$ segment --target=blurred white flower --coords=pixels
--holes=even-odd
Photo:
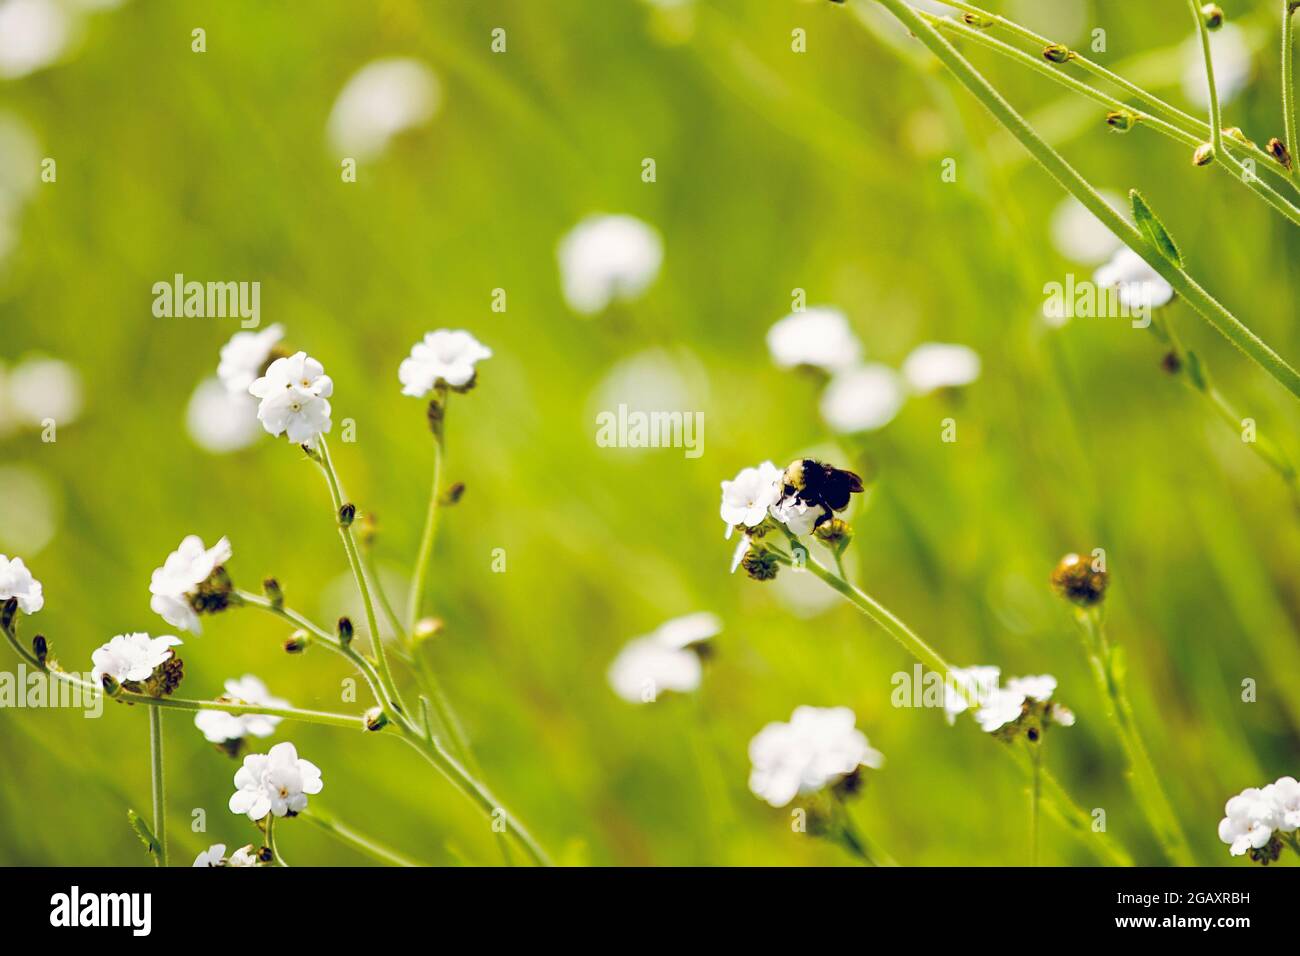
[[[243,738],[247,736],[264,737],[270,736],[281,721],[281,717],[259,714],[247,714],[237,715],[215,710],[201,710],[196,713],[195,724],[209,742],[218,744]],[[280,707],[289,707],[288,701],[271,695],[265,684],[254,675],[245,675],[241,678],[224,681],[225,698],[238,702],[257,705]]]
[[[60,57],[69,42],[74,23],[67,9],[55,0],[0,0],[0,79],[16,79],[50,65]]]
[[[238,393],[230,392],[215,376],[201,381],[191,396],[186,413],[187,430],[192,440],[200,447],[215,454],[229,453],[249,446],[263,433],[257,415],[258,401],[246,392]]]
[[[1300,828],[1300,785],[1294,777],[1284,776],[1263,788],[1266,795],[1275,804],[1278,830],[1290,833]]]
[[[866,736],[854,726],[856,717],[848,707],[824,708],[801,706],[794,709],[790,722],[770,722],[750,742],[748,750],[752,764],[749,785],[752,792],[773,807],[784,807],[797,796],[814,793],[865,766],[877,769],[884,765],[883,755],[870,746]]]
[[[171,648],[183,642],[178,638],[169,634],[152,638],[146,633],[130,633],[116,636],[92,653],[93,670],[92,679],[98,686],[106,674],[120,683],[131,681],[145,681],[152,675],[155,669],[173,656]]]
[[[28,355],[9,371],[5,387],[9,406],[16,420],[27,425],[41,427],[48,418],[60,426],[75,421],[80,412],[82,403],[80,376],[74,367],[62,360]]]
[[[248,389],[260,375],[269,362],[277,344],[282,340],[284,333],[283,325],[275,323],[260,331],[237,331],[220,350],[217,377],[230,392],[247,394]]]
[[[891,421],[903,405],[904,393],[898,374],[884,364],[870,363],[837,373],[826,386],[820,401],[821,415],[829,427],[840,433],[852,433],[879,429]]]
[[[842,311],[828,307],[814,307],[802,312],[791,313],[774,324],[768,331],[766,340],[769,351],[776,365],[782,368],[809,366],[833,372],[855,366],[862,357],[862,347]]]
[[[960,344],[924,343],[913,350],[904,361],[901,375],[914,393],[923,394],[942,388],[964,386],[978,379],[981,369],[981,360],[974,350]]]
[[[225,844],[215,844],[210,846],[207,850],[200,852],[193,863],[193,867],[218,867],[223,865],[226,846]]]
[[[323,787],[320,770],[313,763],[299,758],[293,743],[283,742],[272,747],[268,754],[253,754],[246,756],[234,779],[236,791],[229,800],[229,809],[234,813],[244,813],[253,821],[261,820],[269,813],[277,817],[300,813],[308,806],[308,796],[319,793]]]
[[[467,331],[440,329],[426,334],[422,340],[413,346],[409,357],[400,363],[398,375],[403,395],[422,397],[437,384],[444,384],[454,389],[462,388],[471,384],[476,374],[476,362],[492,357],[492,351]]]
[[[723,623],[718,616],[710,612],[697,612],[669,620],[656,629],[651,636],[667,647],[680,650],[699,645],[721,632]]]
[[[997,688],[1000,678],[1000,668],[996,666],[974,666],[966,668],[954,668],[949,673],[949,680],[945,682],[944,706],[946,718],[950,726],[954,724],[957,716],[966,711],[970,705],[968,697],[973,698],[977,706],[983,701]]]
[[[564,297],[574,312],[594,316],[616,301],[628,301],[640,296],[657,277],[663,258],[662,238],[653,227],[630,215],[596,215],[585,218],[561,239],[557,251]]]
[[[436,113],[440,100],[440,87],[434,74],[423,62],[409,58],[388,58],[374,61],[364,66],[348,80],[335,102],[327,123],[327,133],[334,152],[341,158],[353,158],[359,161],[374,159],[384,152],[395,135],[426,124]]]
[[[219,566],[232,557],[232,548],[227,538],[223,537],[211,548],[205,548],[201,539],[196,535],[188,535],[182,541],[177,550],[168,555],[163,566],[154,570],[151,580],[151,608],[173,626],[198,634],[202,632],[201,624],[190,600]]]
[[[771,461],[765,461],[758,466],[743,468],[733,480],[720,483],[722,490],[720,516],[727,526],[726,538],[730,538],[733,528],[738,525],[754,528],[764,521],[772,505],[776,504],[781,495],[783,471],[775,466]]]
[[[32,614],[41,610],[44,604],[42,584],[32,576],[21,557],[10,558],[0,553],[0,605],[12,598],[16,598],[20,610],[25,614]]]
[[[286,434],[292,443],[314,446],[319,435],[329,432],[332,426],[330,417],[331,407],[328,399],[332,394],[332,380],[325,374],[322,364],[300,351],[291,356],[277,359],[268,367],[265,375],[255,380],[249,388],[249,393],[260,400],[257,415],[266,431],[275,436]]]
[[[698,688],[702,675],[702,664],[699,656],[693,650],[671,647],[655,634],[630,641],[619,653],[609,667],[607,677],[612,688],[618,696],[631,703],[648,703],[656,701],[661,693],[667,691],[687,693]]]
[[[1250,46],[1242,29],[1229,21],[1210,35],[1211,54],[1217,89],[1221,105],[1229,103],[1245,89],[1250,80],[1253,66]],[[1209,106],[1208,90],[1202,45],[1198,34],[1194,34],[1183,44],[1182,51],[1184,66],[1182,81],[1183,92],[1190,101],[1203,110]]]
[[[56,533],[61,506],[60,489],[41,471],[30,465],[21,463],[10,465],[0,465],[0,547],[12,550],[20,550],[30,557],[40,552]]]
[[[1050,675],[1013,678],[1002,688],[993,688],[982,700],[974,715],[983,730],[991,733],[1019,719],[1023,712],[1026,702],[1032,701],[1045,703],[1050,700],[1056,687],[1056,679]],[[1059,722],[1066,726],[1073,724],[1073,715],[1066,711],[1068,718]]]
[[[1099,219],[1078,200],[1072,196],[1067,196],[1056,208],[1050,220],[1050,234],[1053,245],[1062,256],[1072,262],[1093,266],[1106,262],[1124,243]],[[1124,203],[1119,195],[1110,190],[1100,190],[1099,194],[1116,212],[1124,210]]]
[[[1120,304],[1131,310],[1162,307],[1173,298],[1173,290],[1169,283],[1135,252],[1126,246],[1116,252],[1110,261],[1096,270],[1094,280],[1097,285],[1104,288],[1114,287],[1118,289],[1118,297]]]
[[[1227,801],[1225,808],[1225,817],[1219,822],[1218,835],[1222,842],[1229,845],[1231,856],[1245,855],[1249,849],[1262,849],[1270,840],[1279,822],[1277,805],[1262,789],[1252,787],[1244,790]]]

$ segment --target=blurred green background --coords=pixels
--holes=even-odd
[[[817,1],[580,2],[170,3],[136,0],[80,17],[81,34],[55,65],[0,84],[0,110],[26,126],[59,175],[31,189],[0,272],[0,361],[38,352],[68,361],[82,374],[84,412],[47,444],[30,428],[4,436],[0,552],[22,555],[45,587],[46,608],[24,627],[46,633],[65,666],[89,668],[90,651],[118,632],[171,630],[149,610],[149,576],[186,533],[233,541],[232,577],[248,589],[274,573],[292,605],[325,622],[351,597],[324,483],[294,447],[266,436],[233,455],[205,453],[186,434],[186,405],[236,321],[152,317],[152,283],[173,277],[261,281],[263,325],[276,321],[334,377],[334,421],[355,418],[357,442],[332,446],[351,498],[379,518],[378,561],[400,586],[422,529],[431,451],[422,402],[399,395],[396,366],[423,332],[465,327],[493,349],[473,392],[450,403],[447,477],[469,488],[441,525],[429,606],[448,623],[433,653],[492,787],[561,862],[599,864],[847,864],[842,849],[790,832],[789,817],[747,792],[749,738],[798,704],[847,705],[887,760],[853,810],[863,832],[905,865],[1026,863],[1025,781],[968,720],[950,729],[937,712],[890,707],[890,676],[913,662],[850,606],[817,600],[816,581],[761,584],[729,575],[717,483],[765,457],[781,463],[809,449],[874,472],[877,481],[853,516],[855,578],[955,663],[1000,663],[1005,674],[1054,673],[1079,722],[1053,738],[1047,765],[1142,863],[1164,861],[1133,799],[1066,607],[1049,591],[1048,574],[1063,552],[1107,549],[1111,635],[1128,649],[1137,716],[1200,862],[1233,863],[1214,832],[1228,796],[1300,769],[1300,529],[1285,485],[1192,393],[1162,373],[1156,338],[1114,320],[1044,325],[1042,285],[1075,270],[1048,238],[1060,190],[897,30],[868,30],[852,10]],[[978,50],[971,57],[1098,186],[1141,189],[1181,245],[1191,272],[1289,360],[1300,361],[1293,264],[1300,246],[1282,219],[1224,176],[1190,167],[1187,150],[1147,131],[1110,135],[1098,108]],[[0,864],[146,864],[124,815],[149,803],[146,714],[111,704],[100,721],[66,711],[0,711]],[[983,357],[983,377],[959,394],[914,398],[884,430],[838,444],[819,418],[815,383],[772,366],[763,338],[796,289],[847,312],[870,357],[896,366],[921,341],[963,342]],[[489,864],[500,859],[483,818],[413,753],[394,741],[287,722],[276,733],[324,770],[320,808],[424,862]],[[338,711],[345,666],[321,652],[283,655],[284,626],[249,609],[212,617],[184,644],[185,696],[216,696],[224,679],[253,672],[297,706]],[[324,135],[330,108],[347,79],[373,58],[401,55],[426,61],[442,87],[439,113],[345,183]],[[1190,23],[1159,5],[1057,0],[998,7],[1069,44],[1107,29],[1106,62],[1199,114],[1181,88]],[[561,298],[554,246],[571,225],[594,211],[632,213],[664,236],[664,269],[645,297],[594,320],[574,316]],[[207,745],[185,714],[167,713],[168,811],[177,863],[216,841],[239,847],[256,835],[226,808],[236,764]],[[605,670],[623,644],[673,616],[710,609],[726,622],[700,692],[638,708],[611,693]],[[704,455],[596,447],[594,414],[646,383],[706,417]],[[1293,454],[1300,407],[1181,305],[1170,318],[1246,416]],[[1281,132],[1274,4],[1222,2],[1256,52],[1250,80],[1226,116],[1260,142]],[[304,824],[279,828],[280,849],[294,865],[368,862]],[[1098,858],[1046,821],[1044,861],[1088,865]],[[55,530],[39,548],[27,535],[35,480]],[[489,51],[494,27],[507,29],[507,53]],[[938,440],[947,416],[958,420],[958,442]],[[492,289],[507,289],[508,311],[490,311]],[[193,28],[207,30],[207,52],[190,52]],[[957,159],[958,182],[940,181],[945,157]],[[206,834],[186,826],[196,808],[207,811]],[[791,52],[793,29],[806,30],[807,53]],[[644,157],[656,159],[657,182],[641,181]],[[492,549],[505,548],[507,571],[492,573]],[[1241,701],[1243,679],[1257,681],[1257,702]]]

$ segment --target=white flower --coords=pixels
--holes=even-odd
[[[801,537],[811,533],[818,518],[824,512],[820,506],[812,506],[793,495],[782,499],[771,506],[770,513],[777,521],[785,525],[792,534]]]
[[[1294,777],[1284,776],[1262,789],[1275,806],[1277,823],[1276,827],[1279,831],[1290,833],[1300,828],[1300,785]]]
[[[128,681],[138,682],[146,680],[153,674],[155,669],[173,656],[171,648],[183,642],[178,638],[167,634],[152,639],[147,633],[130,633],[116,636],[92,653],[93,670],[92,679],[98,686],[106,674],[121,684]]]
[[[655,701],[661,692],[668,691],[687,693],[698,688],[702,675],[702,665],[698,654],[690,650],[669,646],[657,634],[633,640],[624,647],[611,664],[607,673],[608,682],[618,696],[631,703],[647,703]]]
[[[1056,686],[1056,679],[1050,675],[1012,678],[1003,688],[994,688],[984,697],[974,715],[983,730],[991,733],[1019,719],[1027,701],[1046,702],[1050,700]],[[1062,708],[1069,717],[1059,722],[1066,726],[1073,724],[1073,714]]]
[[[256,714],[237,715],[215,710],[200,710],[195,717],[195,725],[209,742],[216,743],[240,739],[247,736],[266,737],[271,735],[282,718],[270,715]],[[264,683],[254,675],[246,675],[239,679],[225,680],[225,697],[237,702],[258,705],[281,707],[289,706],[288,701],[272,696]]]
[[[276,345],[282,340],[284,333],[283,325],[276,323],[260,331],[239,331],[221,348],[217,375],[223,385],[231,392],[246,393],[249,387],[262,373],[273,353]]]
[[[5,384],[6,398],[19,422],[38,428],[48,419],[52,419],[60,426],[74,422],[80,413],[82,402],[80,375],[75,368],[63,360],[29,355],[11,369]]]
[[[1094,266],[1106,261],[1123,245],[1122,241],[1093,213],[1073,196],[1067,196],[1058,205],[1051,218],[1050,233],[1053,245],[1063,257],[1073,262]],[[1107,204],[1118,211],[1124,209],[1125,203],[1116,193],[1100,189],[1099,194]]]
[[[258,401],[246,392],[232,393],[215,377],[210,377],[200,382],[193,392],[186,410],[186,426],[191,439],[200,447],[211,453],[220,454],[236,451],[252,444],[263,433],[257,417]]]
[[[1228,22],[1209,36],[1217,91],[1221,106],[1229,103],[1239,95],[1249,83],[1252,70],[1252,56],[1250,46],[1245,34],[1238,25]],[[1203,49],[1199,35],[1192,35],[1182,47],[1184,66],[1182,81],[1183,91],[1187,98],[1203,111],[1208,107],[1209,101]]]
[[[42,609],[44,601],[42,585],[32,575],[20,557],[9,558],[0,553],[0,604],[12,598],[16,598],[20,610],[26,614],[36,613]]]
[[[904,392],[897,373],[883,364],[871,363],[839,372],[831,379],[823,393],[820,403],[821,416],[835,432],[853,433],[878,429],[889,423],[901,408],[904,400]]]
[[[226,848],[226,844],[214,844],[207,850],[200,852],[193,863],[193,867],[218,867],[222,866]]]
[[[755,527],[764,521],[772,505],[776,504],[781,495],[783,472],[770,461],[765,461],[758,466],[743,468],[733,480],[721,482],[722,493],[720,513],[722,519],[727,525],[727,537],[729,538],[735,526]]]
[[[335,102],[328,120],[327,131],[335,155],[364,161],[376,158],[384,152],[395,135],[427,123],[436,114],[440,98],[439,84],[432,71],[423,62],[408,58],[387,58],[374,61],[364,66],[348,80]]]
[[[318,794],[323,787],[320,770],[313,763],[299,758],[293,743],[283,742],[272,747],[268,754],[252,754],[245,757],[243,765],[236,773],[234,779],[236,791],[229,800],[229,809],[234,813],[246,813],[251,820],[260,820],[270,813],[277,817],[299,813],[308,806],[308,795]]]
[[[151,608],[170,624],[196,634],[201,634],[202,628],[197,614],[189,600],[217,569],[232,557],[232,548],[227,538],[223,537],[210,549],[206,549],[198,535],[188,535],[181,542],[178,549],[170,554],[162,567],[155,569],[151,581]]]
[[[1116,252],[1109,262],[1097,269],[1094,275],[1095,284],[1104,288],[1117,287],[1119,303],[1129,309],[1157,308],[1166,304],[1173,298],[1173,289],[1166,280],[1162,277],[1134,251],[1126,246]]]
[[[944,710],[949,725],[953,725],[957,716],[966,711],[970,705],[966,695],[972,696],[977,707],[997,688],[1000,677],[1000,668],[996,666],[974,666],[966,668],[955,668],[949,671],[949,678],[945,683]],[[962,688],[968,693],[963,695]]]
[[[855,714],[847,707],[823,708],[800,706],[795,709],[789,723],[771,722],[750,741],[748,752],[753,765],[749,780],[750,791],[774,807],[783,807],[798,795],[814,793],[852,773],[861,765],[879,769],[883,764],[883,755],[871,747],[865,735],[855,728]]]
[[[1268,844],[1279,822],[1277,805],[1264,791],[1257,788],[1248,788],[1227,801],[1224,817],[1219,824],[1218,834],[1222,842],[1230,846],[1231,855],[1236,856],[1244,855],[1249,849],[1259,849]]]
[[[249,388],[249,393],[261,400],[257,414],[267,432],[275,436],[286,433],[292,443],[314,445],[317,435],[330,432],[331,426],[329,398],[332,394],[332,381],[325,373],[322,364],[300,351],[291,356],[277,359],[268,367],[265,375],[255,380]]]
[[[233,853],[226,862],[226,866],[231,867],[256,867],[264,864],[260,861],[251,844],[240,848]]]
[[[844,314],[837,309],[826,307],[815,307],[802,312],[791,313],[774,324],[767,333],[766,340],[770,354],[778,367],[787,368],[809,366],[833,372],[851,367],[861,360],[862,346],[852,331]]]
[[[582,220],[560,241],[557,251],[564,297],[573,311],[586,315],[600,314],[611,302],[631,300],[639,296],[656,279],[663,257],[662,241],[658,232],[646,223],[629,215],[595,215]]]
[[[470,384],[476,375],[476,362],[492,357],[492,351],[467,331],[442,329],[426,334],[422,340],[414,345],[408,358],[402,361],[398,374],[404,395],[422,397],[437,384],[444,384],[453,388],[461,388]]]
[[[717,635],[722,629],[722,621],[718,616],[710,612],[698,612],[669,620],[656,629],[652,636],[663,645],[675,649],[686,649],[700,644]]]
[[[0,79],[15,79],[50,65],[62,54],[69,40],[73,27],[73,20],[63,6],[54,0],[0,0]]]
[[[974,350],[960,344],[926,343],[919,346],[908,355],[902,366],[902,376],[914,393],[924,394],[938,389],[968,385],[978,379],[981,369],[980,358]]]

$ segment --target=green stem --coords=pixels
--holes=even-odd
[[[1297,8],[1294,0],[1282,0],[1281,78],[1285,144],[1292,156],[1292,175],[1295,171],[1295,157],[1300,149],[1300,143],[1297,139],[1297,125],[1294,80],[1294,29],[1293,16]]]
[[[1196,24],[1202,48],[1209,100],[1209,121],[1211,140],[1216,158],[1224,156],[1222,134],[1222,118],[1213,65],[1209,32],[1205,18],[1201,12],[1198,0],[1188,0],[1189,8]]]
[[[436,536],[444,442],[445,419],[447,404],[447,391],[445,387],[440,387],[435,390],[434,402],[439,405],[441,418],[433,427],[433,454],[432,473],[429,502],[408,599],[407,615],[409,632],[413,632],[419,616],[431,556]]]
[[[305,819],[331,835],[340,842],[361,852],[382,863],[399,867],[418,867],[422,865],[379,843],[315,809],[310,809],[299,814],[301,819]]]
[[[1049,173],[1118,237],[1133,249],[1215,328],[1300,400],[1300,374],[1182,270],[1170,262],[1144,239],[1139,231],[1107,204],[1093,187],[1049,145],[1034,130],[959,52],[903,0],[878,0],[925,44],[957,78],[1022,144]]]
[[[1098,688],[1129,768],[1129,782],[1136,798],[1165,852],[1177,866],[1194,866],[1196,862],[1172,808],[1163,790],[1136,723],[1127,695],[1124,676],[1116,666],[1114,653],[1107,640],[1100,618],[1095,609],[1080,610],[1077,616],[1082,630],[1084,647]]]
[[[402,738],[448,779],[455,788],[474,803],[495,823],[500,813],[508,829],[535,864],[539,866],[551,866],[551,861],[540,845],[518,819],[501,805],[485,786],[473,778],[442,746],[436,737],[424,736],[411,732],[404,732]]]
[[[405,724],[407,711],[392,675],[381,633],[379,629],[371,595],[351,528],[339,522],[339,514],[344,504],[341,489],[325,438],[319,435],[320,452],[319,461],[328,483],[333,501],[335,520],[353,574],[361,595],[375,657],[377,662],[380,681],[389,699],[398,709],[395,715]]]
[[[1031,866],[1039,866],[1039,815],[1041,791],[1042,765],[1042,748],[1045,741],[1040,737],[1039,741],[1029,743],[1033,770],[1030,792],[1030,852]]]
[[[153,803],[153,830],[161,850],[155,858],[157,865],[163,867],[168,866],[168,844],[166,830],[166,823],[162,723],[162,711],[158,708],[150,708],[149,715],[152,797]]]
[[[268,812],[265,821],[265,835],[267,843],[267,847],[270,849],[274,865],[281,867],[288,867],[288,865],[284,860],[279,851],[274,834],[274,826],[276,818],[274,814]]]

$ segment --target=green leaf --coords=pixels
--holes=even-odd
[[[127,817],[132,827],[149,853],[156,859],[161,859],[162,847],[150,828],[143,818],[132,809],[128,809]]]
[[[1129,193],[1133,212],[1137,226],[1144,236],[1161,254],[1169,262],[1181,269],[1183,264],[1180,252],[1167,230],[1136,189],[1132,189]]]

